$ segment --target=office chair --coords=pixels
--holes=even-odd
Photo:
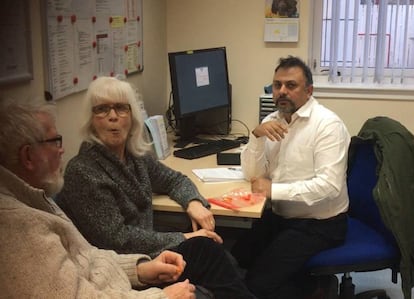
[[[372,141],[364,141],[355,136],[351,140],[349,154],[347,183],[350,202],[348,218],[348,229],[345,241],[343,245],[323,251],[311,258],[306,265],[306,269],[313,275],[323,275],[342,274],[339,293],[333,298],[347,299],[366,299],[371,298],[390,299],[384,290],[380,289],[368,291],[355,295],[355,286],[352,282],[351,272],[364,272],[380,270],[388,268],[392,270],[392,281],[396,284],[400,257],[400,251],[392,233],[386,228],[381,217],[372,192],[377,182],[377,159],[374,152],[374,147]]]

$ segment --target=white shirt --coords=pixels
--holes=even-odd
[[[292,119],[289,124],[281,117],[277,111],[268,115],[262,122],[277,120],[288,126],[288,132],[281,141],[272,141],[265,137],[256,138],[252,133],[247,145],[241,153],[241,162],[243,173],[247,179],[254,177],[264,177],[272,179],[271,196],[272,208],[274,213],[287,218],[307,218],[326,219],[347,211],[349,202],[346,181],[346,175],[348,152],[350,137],[346,127],[340,118],[334,113],[318,103],[316,99],[311,97],[308,102],[292,115]]]

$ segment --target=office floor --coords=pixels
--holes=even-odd
[[[377,288],[385,289],[388,295],[392,299],[403,299],[403,295],[401,289],[401,279],[399,275],[397,284],[391,283],[391,271],[387,269],[379,271],[366,273],[352,273],[353,281],[356,286],[356,292],[359,292]],[[412,289],[412,296],[414,296],[414,292]]]

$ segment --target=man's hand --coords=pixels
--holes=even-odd
[[[214,217],[211,211],[203,206],[201,202],[197,200],[192,200],[189,204],[187,210],[187,212],[190,218],[192,223],[192,227],[193,231],[197,231],[199,227],[197,226],[199,225],[204,229],[212,231],[216,230],[215,229],[215,222]]]
[[[188,239],[199,236],[207,237],[212,239],[216,242],[221,244],[223,243],[223,239],[216,233],[215,232],[204,229],[202,229],[189,233],[184,233],[185,238]]]
[[[286,133],[288,132],[287,127],[287,126],[275,120],[272,120],[258,125],[252,132],[256,138],[265,136],[271,140],[274,141],[279,141],[284,138]]]
[[[264,193],[266,197],[267,198],[271,198],[271,189],[272,181],[268,179],[264,178],[258,178],[254,177],[250,179],[251,185],[251,189],[253,193]]]
[[[185,281],[173,284],[163,289],[164,293],[166,294],[169,299],[194,299],[196,298],[195,293],[195,287],[194,285],[190,283],[188,279],[185,280]]]
[[[154,285],[167,282],[172,282],[177,280],[182,273],[184,269],[186,264],[181,254],[176,253],[171,251],[164,251],[154,259],[150,261],[146,261],[142,262],[137,265],[137,273],[140,281],[147,284]]]

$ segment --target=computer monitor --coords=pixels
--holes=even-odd
[[[177,133],[182,140],[190,140],[199,134],[221,135],[230,133],[231,117],[231,87],[229,83],[226,52],[226,47],[215,48],[201,49],[169,53],[168,52],[173,100],[173,112],[175,118]]]

